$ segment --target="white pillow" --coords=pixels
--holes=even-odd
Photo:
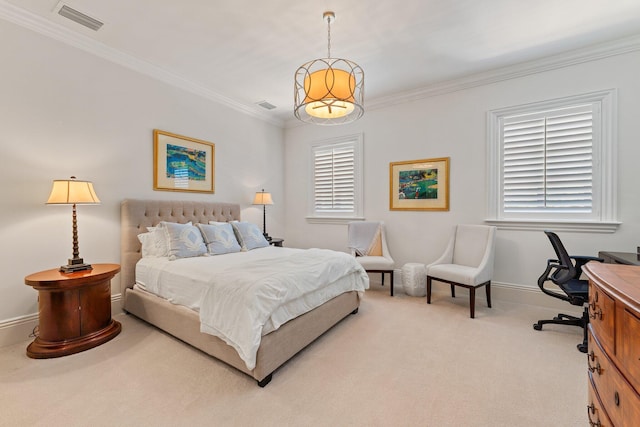
[[[144,233],[138,235],[138,238],[142,245],[142,249],[141,251],[142,257],[168,257],[168,248],[166,232],[156,227],[147,227],[148,232]]]
[[[250,250],[257,248],[265,247],[269,246],[269,242],[264,237],[259,228],[254,223],[233,221],[231,222],[237,238],[244,252]]]
[[[210,224],[196,224],[202,234],[209,253],[215,255],[237,252],[241,252],[241,247],[236,238],[233,228],[230,223],[218,222],[210,222]]]
[[[206,247],[199,229],[190,223],[182,224],[167,222],[160,222],[160,227],[165,230],[168,241],[168,253],[170,261],[180,258],[194,257],[203,255],[207,253]]]

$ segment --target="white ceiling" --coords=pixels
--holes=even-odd
[[[357,62],[365,70],[365,103],[403,93],[410,93],[440,82],[640,34],[640,0],[406,0],[398,1],[346,0],[242,0],[226,1],[202,0],[67,0],[65,4],[105,23],[97,33],[56,14],[57,0],[0,0],[25,11],[159,68],[242,106],[282,121],[292,118],[294,72],[303,63],[327,55],[327,27],[321,16],[326,9],[336,12],[336,22],[331,25],[331,55]],[[268,112],[254,103],[265,100],[278,107]]]

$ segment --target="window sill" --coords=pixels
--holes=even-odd
[[[305,218],[309,224],[346,224],[353,221],[362,221],[366,218],[362,217],[327,217],[309,216]]]
[[[621,223],[614,221],[592,222],[594,221],[565,221],[559,220],[555,221],[549,220],[508,220],[486,219],[485,222],[490,225],[496,226],[498,229],[509,230],[545,230],[552,229],[553,231],[568,232],[612,233],[616,232]]]

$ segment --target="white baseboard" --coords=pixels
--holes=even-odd
[[[581,311],[579,307],[572,306],[560,300],[545,295],[536,287],[496,282],[492,282],[492,300],[494,304],[500,301],[539,306],[550,308],[569,314],[581,315]],[[0,322],[0,347],[6,346],[31,340],[30,336],[38,323],[38,314],[33,314]],[[116,294],[111,296],[112,315],[122,314],[122,294]],[[401,270],[394,270],[394,287],[396,292],[404,292],[402,285]],[[448,285],[436,283],[433,288],[434,295],[446,294],[450,293]],[[373,283],[379,283],[380,275],[374,274],[371,278]],[[460,289],[456,295],[463,298],[469,295]],[[479,290],[477,298],[483,298],[484,292]]]
[[[561,300],[549,296],[545,294],[536,286],[523,285],[492,281],[491,286],[491,292],[492,302],[501,301],[545,307],[560,311],[567,314],[571,314],[580,316],[583,313],[581,307],[573,306]],[[449,285],[435,282],[432,288],[432,292],[437,295],[450,295],[450,289]],[[402,276],[400,268],[394,271],[394,290],[398,292],[404,292],[402,281]],[[468,297],[468,292],[461,288],[456,291],[456,297]],[[373,283],[380,283],[380,274],[375,274],[370,276]],[[476,298],[484,298],[485,292],[481,289],[476,292]]]
[[[38,314],[36,313],[8,320],[0,323],[0,347],[6,346],[29,341],[33,339],[32,334],[35,328],[38,324]],[[122,313],[122,297],[120,293],[115,295],[111,295],[111,303],[112,315],[116,315]]]

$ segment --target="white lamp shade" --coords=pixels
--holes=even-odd
[[[54,180],[52,189],[46,204],[99,204],[100,202],[93,188],[92,182],[88,181],[80,181],[73,179],[68,180]]]
[[[255,205],[273,205],[273,201],[270,192],[266,192],[262,191],[264,192],[256,192],[256,194],[253,203]]]
[[[356,87],[354,75],[344,70],[329,67],[329,68],[313,72],[305,78],[304,82],[306,97],[304,101],[306,105],[305,110],[311,116],[322,118],[338,118],[349,114],[354,111],[354,91]]]

